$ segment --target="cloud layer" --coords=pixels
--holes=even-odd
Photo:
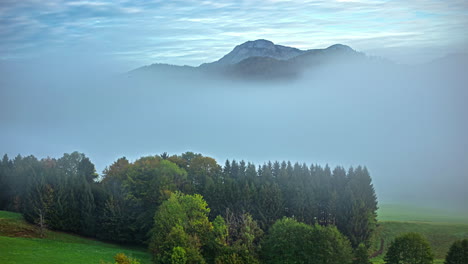
[[[454,52],[468,52],[468,37],[465,31],[468,26],[468,3],[464,0],[443,1],[433,0],[394,0],[304,0],[300,1],[284,0],[246,0],[242,1],[220,0],[126,1],[95,0],[87,1],[70,1],[52,0],[48,1],[28,0],[19,1],[5,0],[0,3],[0,60],[14,60],[72,53],[93,55],[98,54],[108,59],[117,61],[129,68],[157,62],[194,65],[215,60],[228,52],[236,45],[248,40],[264,38],[280,44],[306,49],[321,48],[337,43],[347,44],[358,50],[402,62],[419,62]]]

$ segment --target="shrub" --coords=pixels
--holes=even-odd
[[[396,238],[391,244],[389,248],[385,257],[385,264],[398,264],[402,263],[409,264],[433,264],[433,255],[429,244],[427,240],[421,235],[417,233],[407,233]]]
[[[123,253],[119,253],[114,256],[115,264],[141,264],[139,260],[129,257],[128,257]],[[113,264],[109,262],[105,262],[101,260],[101,264]]]

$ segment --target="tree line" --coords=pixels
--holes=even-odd
[[[18,156],[12,159],[5,155],[0,163],[0,209],[21,212],[27,221],[52,229],[76,233],[118,243],[147,244],[155,252],[162,252],[154,242],[154,235],[164,228],[188,245],[200,245],[203,260],[213,263],[218,259],[218,263],[233,263],[232,257],[246,259],[248,254],[254,259],[261,259],[259,249],[261,240],[268,245],[266,234],[281,222],[296,221],[298,232],[311,237],[328,235],[349,241],[337,244],[356,248],[369,245],[371,235],[376,226],[377,199],[368,170],[364,167],[349,168],[302,164],[287,162],[270,162],[257,166],[251,162],[228,160],[221,166],[212,158],[190,152],[170,156],[166,153],[159,155],[142,157],[133,162],[121,157],[104,170],[100,178],[97,174],[93,163],[83,153],[73,152],[56,159],[50,158],[37,159],[33,156]],[[200,195],[199,202],[206,202],[205,210],[200,210],[207,218],[203,221],[210,231],[202,232],[209,237],[204,240],[197,236],[186,235],[200,226],[184,226],[183,220],[179,226],[164,226],[166,218],[158,218],[163,205],[175,197],[182,197]],[[196,256],[195,251],[174,247],[161,263],[170,263],[171,257]],[[190,219],[196,216],[184,216]],[[231,259],[223,262],[223,258]],[[179,203],[178,208],[184,207]]]

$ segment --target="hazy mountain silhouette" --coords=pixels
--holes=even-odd
[[[189,66],[181,66],[158,63],[141,67],[130,72],[131,76],[141,74],[157,77],[162,75],[167,76],[192,75],[207,74],[214,79],[216,76],[243,79],[274,80],[281,79],[292,79],[326,65],[333,65],[332,67],[349,65],[353,68],[356,63],[370,65],[371,67],[384,65],[389,68],[397,65],[383,58],[370,57],[363,53],[357,51],[346,45],[340,44],[336,44],[323,49],[317,49],[301,50],[296,48],[278,45],[268,40],[261,39],[253,41],[248,41],[237,46],[230,52],[218,60],[210,63],[204,63],[197,67]],[[429,63],[430,65],[449,64],[460,64],[460,56],[448,56],[443,58],[435,60]]]
[[[217,61],[203,64],[198,67],[169,65],[170,64],[154,64],[131,71],[132,74],[138,73],[161,74],[186,74],[201,73],[218,74],[231,77],[260,79],[269,78],[284,78],[296,76],[306,69],[337,60],[348,60],[365,59],[366,57],[363,53],[357,52],[348,46],[340,44],[336,44],[324,49],[301,50],[296,48],[277,45],[270,41],[262,39],[253,41],[249,41],[237,46],[230,52]]]

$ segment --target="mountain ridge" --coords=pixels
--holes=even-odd
[[[138,68],[128,72],[132,75],[137,74],[145,74],[150,76],[169,75],[179,77],[180,74],[187,76],[191,74],[204,74],[213,77],[217,76],[244,79],[274,80],[288,78],[295,78],[307,71],[318,69],[321,66],[333,63],[337,66],[344,66],[346,67],[355,63],[364,63],[372,67],[377,66],[396,66],[397,64],[383,58],[368,56],[365,54],[357,51],[346,45],[340,44],[335,44],[325,48],[304,50],[275,44],[271,41],[263,39],[258,39],[253,41],[248,41],[236,46],[228,53],[217,60],[212,62],[200,64],[199,66],[182,66],[158,63]],[[452,63],[454,58],[443,58],[438,60],[433,60],[432,64]],[[460,56],[456,57],[460,61]]]
[[[236,46],[233,50],[218,60],[212,63],[220,64],[224,65],[229,64],[235,64],[240,62],[245,59],[252,57],[268,57],[280,60],[286,60],[298,56],[308,51],[302,50],[292,47],[284,46],[275,44],[271,41],[263,39],[259,39],[252,41],[248,41]]]
[[[335,44],[326,48],[302,50],[297,48],[280,45],[276,44],[269,40],[263,39],[258,39],[251,41],[247,41],[234,47],[231,51],[215,61],[200,64],[199,66],[177,65],[161,63],[157,63],[140,67],[128,72],[129,74],[142,73],[153,73],[157,72],[164,73],[193,73],[197,72],[206,73],[213,73],[233,76],[242,78],[258,76],[260,78],[269,77],[273,74],[280,74],[277,76],[295,76],[308,69],[332,62],[361,61],[365,61],[382,65],[397,65],[393,62],[384,58],[368,56],[361,52],[356,51],[349,46],[342,44]],[[463,54],[463,56],[447,56],[435,59],[425,64],[431,65],[445,63],[455,63],[459,64],[468,61],[468,54]]]
[[[137,68],[129,73],[153,73],[157,72],[163,74],[184,74],[200,72],[240,78],[255,79],[273,79],[289,77],[295,77],[307,68],[333,61],[341,58],[350,59],[362,59],[366,57],[363,53],[357,52],[347,45],[339,44],[335,44],[323,49],[316,49],[302,50],[297,48],[279,45],[275,44],[271,41],[263,39],[259,39],[252,41],[248,41],[236,46],[228,53],[219,59],[209,63],[204,63],[198,66],[182,66],[166,64],[154,64]]]

